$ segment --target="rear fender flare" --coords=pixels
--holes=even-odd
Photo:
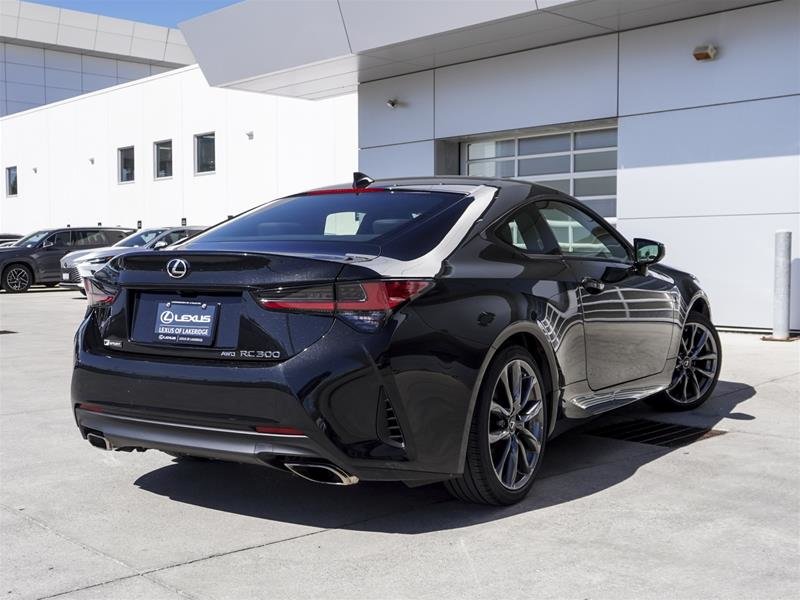
[[[535,323],[522,321],[513,323],[501,331],[488,350],[479,370],[469,401],[466,422],[461,442],[458,464],[458,474],[463,472],[466,455],[466,451],[474,410],[484,377],[487,370],[497,352],[510,337],[522,333],[533,336],[543,349],[547,364],[543,365],[545,374],[550,376],[551,390],[549,401],[549,409],[550,420],[547,434],[552,434],[556,421],[561,386],[558,365],[555,355],[545,335]]]

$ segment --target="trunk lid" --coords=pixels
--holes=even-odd
[[[348,259],[334,254],[325,259],[267,253],[187,250],[127,254],[119,258],[114,266],[103,270],[94,276],[100,280],[110,278],[119,291],[115,301],[98,320],[101,342],[107,350],[156,357],[176,357],[222,361],[279,361],[289,358],[313,344],[329,330],[335,320],[331,314],[297,314],[265,310],[257,301],[259,291],[334,282]]]

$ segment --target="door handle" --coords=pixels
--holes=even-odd
[[[601,281],[595,278],[590,277],[586,277],[581,280],[581,285],[588,293],[595,294],[602,292],[604,290],[605,284]]]

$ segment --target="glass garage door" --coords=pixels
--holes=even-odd
[[[540,134],[523,137],[499,138],[466,143],[462,144],[462,174],[492,177],[512,177],[542,184],[562,191],[578,198],[600,214],[614,222],[616,215],[617,154],[617,128],[606,127],[593,129],[576,129],[555,133]]]

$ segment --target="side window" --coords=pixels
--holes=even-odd
[[[366,214],[362,212],[348,211],[329,214],[326,218],[323,234],[327,236],[334,235],[355,235],[358,231],[360,224]]]
[[[103,232],[105,236],[109,243],[115,243],[123,239],[128,236],[124,231],[118,230],[108,230]]]
[[[160,241],[165,241],[168,245],[176,242],[186,237],[186,230],[177,230],[168,233],[163,237],[162,237]]]
[[[101,246],[107,243],[106,239],[102,232],[98,230],[85,230],[81,231],[73,231],[73,246],[80,248],[84,248],[96,246]]]
[[[47,239],[46,243],[50,242],[56,247],[70,247],[72,244],[70,231],[61,231],[53,234]]]
[[[548,254],[557,253],[558,251],[542,216],[534,204],[529,204],[516,212],[495,229],[496,237],[507,244],[512,245],[528,253],[541,254]]]
[[[540,212],[556,239],[561,252],[566,255],[613,259],[627,262],[630,258],[627,249],[621,242],[602,225],[587,214],[571,205],[555,201],[546,201],[538,205]]]

